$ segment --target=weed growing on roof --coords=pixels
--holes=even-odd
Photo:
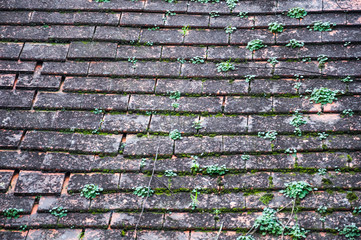
[[[246,47],[248,50],[253,51],[259,50],[259,49],[267,47],[268,46],[263,44],[263,40],[258,39],[254,39],[249,42],[248,43]]]
[[[170,91],[169,93],[168,91],[169,97],[169,98],[173,100],[177,100],[180,99],[181,95],[182,94],[178,91]]]
[[[261,216],[257,217],[256,221],[255,219],[254,227],[259,229],[261,231],[262,235],[266,235],[268,233],[276,235],[281,235],[283,232],[283,227],[279,220],[276,216],[276,210],[269,208],[265,208]]]
[[[302,132],[300,128],[303,125],[307,123],[307,121],[303,118],[303,114],[298,112],[300,110],[296,110],[294,114],[293,115],[293,119],[291,119],[290,124],[295,127],[294,133],[298,136],[302,136]]]
[[[236,27],[228,26],[224,28],[225,32],[228,34],[232,34],[236,29]]]
[[[297,224],[295,224],[295,225],[291,227],[287,227],[287,230],[286,235],[292,236],[291,237],[291,239],[299,240],[300,239],[304,239],[306,238],[306,234],[310,231],[308,231],[303,228],[302,228]]]
[[[141,168],[145,167],[147,163],[147,159],[146,158],[142,158],[140,164],[140,168]]]
[[[195,57],[194,57],[191,59],[190,60],[191,63],[194,64],[201,64],[205,62],[204,58],[202,57],[197,56]]]
[[[332,27],[336,26],[336,24],[328,22],[316,21],[317,22],[313,22],[313,26],[307,26],[307,27],[310,31],[314,30],[312,31],[321,31],[319,32],[326,31],[332,31]]]
[[[197,208],[198,202],[198,196],[200,188],[197,187],[193,189],[190,193],[191,200],[192,202],[190,204],[191,209],[194,210]]]
[[[11,208],[7,208],[9,209],[5,209],[3,212],[3,215],[8,219],[15,218],[13,219],[17,219],[18,218],[20,213],[24,211],[23,209]]]
[[[277,22],[273,22],[268,24],[269,28],[268,29],[273,33],[279,33],[283,32],[284,28],[284,25],[280,23]]]
[[[203,122],[199,121],[195,120],[194,122],[193,120],[193,124],[192,127],[196,129],[197,130],[198,130],[202,128],[203,128],[202,123]]]
[[[286,45],[287,47],[296,48],[300,48],[304,46],[304,42],[298,41],[295,39],[290,39],[288,43]]]
[[[306,58],[302,58],[302,62],[311,62],[311,58],[309,57],[304,57]]]
[[[228,170],[225,165],[219,166],[217,165],[219,164],[214,164],[216,165],[210,165],[205,167],[206,171],[207,174],[212,175],[216,175],[220,176],[225,175],[228,171]]]
[[[148,31],[156,31],[160,29],[161,28],[156,25],[153,26],[155,27],[152,27],[148,28]]]
[[[178,175],[171,170],[166,170],[164,174],[164,176],[169,177],[174,177]]]
[[[94,108],[94,110],[92,112],[95,114],[100,114],[104,113],[104,110],[101,108]]]
[[[151,197],[154,193],[154,190],[153,190],[149,187],[139,186],[131,189],[135,190],[133,192],[133,194],[143,198],[149,196],[147,197]]]
[[[306,90],[306,92],[311,92],[311,94],[308,98],[307,96],[306,99],[309,98],[310,102],[313,103],[319,104],[319,103],[323,106],[329,103],[333,103],[333,101],[337,100],[337,99],[336,95],[341,91],[337,90],[331,90],[327,88],[323,87],[319,88],[315,88],[312,92],[310,90]]]
[[[215,215],[214,218],[216,221],[219,220],[219,214],[221,214],[221,210],[218,209],[214,209],[212,213]]]
[[[325,206],[321,206],[317,208],[317,212],[319,212],[321,214],[325,214],[326,213],[328,208]]]
[[[350,116],[350,117],[354,115],[354,113],[352,109],[346,109],[342,111],[341,117],[345,117]]]
[[[330,135],[324,132],[321,133],[318,133],[319,140],[323,140],[328,139],[326,138]]]
[[[98,3],[106,2],[110,2],[110,0],[95,0],[95,2],[100,2]]]
[[[67,212],[68,212],[66,209],[61,206],[57,207],[54,207],[48,211],[51,213],[51,214],[59,218],[61,218],[67,216]]]
[[[186,63],[186,60],[183,58],[177,58],[177,61],[182,64]]]
[[[218,14],[220,13],[216,11],[212,11],[209,13],[211,18],[215,18],[221,16]]]
[[[179,103],[175,102],[174,102],[170,105],[174,108],[177,109],[179,107]]]
[[[310,184],[306,182],[302,181],[298,181],[297,183],[296,181],[289,183],[285,183],[286,189],[284,190],[279,191],[287,196],[287,197],[295,199],[301,199],[305,198],[308,193],[312,191],[312,188]]]
[[[263,132],[258,132],[258,137],[265,139],[270,139],[268,140],[272,141],[276,140],[276,138],[278,134],[276,131],[272,130],[271,131]]]
[[[132,68],[136,69],[134,68],[136,68],[136,63],[137,61],[135,57],[130,58],[129,56],[128,61],[129,62],[133,64]]]
[[[197,160],[198,160],[198,157],[196,156],[191,156],[191,166],[190,166],[192,173],[196,173],[200,171],[201,171],[200,166]]]
[[[182,35],[185,36],[186,36],[189,31],[190,28],[188,24],[187,26],[183,26],[181,32]]]
[[[153,46],[154,43],[152,41],[148,41],[144,44],[147,46]]]
[[[356,223],[353,223],[349,225],[345,225],[343,229],[337,228],[336,228],[338,231],[340,235],[344,235],[347,239],[352,240],[354,240],[361,236],[361,232],[355,224]]]
[[[229,61],[223,62],[216,64],[217,70],[217,72],[225,72],[232,71],[236,69],[233,63],[231,63],[231,59],[227,60]]]
[[[255,240],[255,238],[253,236],[249,235],[247,236],[241,236],[237,237],[237,239],[235,240]]]
[[[319,55],[317,59],[317,60],[319,64],[318,66],[320,69],[324,68],[325,64],[328,60],[328,57],[325,55]]]
[[[243,154],[242,156],[241,154],[241,159],[246,161],[250,159],[250,155]]]
[[[226,0],[226,3],[228,7],[231,11],[235,8],[238,2],[238,0]]]
[[[241,18],[248,18],[248,12],[239,12],[237,16]]]
[[[349,76],[346,77],[342,79],[340,80],[345,83],[349,82],[353,82],[353,79]]]
[[[357,207],[356,206],[353,210],[353,214],[361,214],[361,206]]]
[[[171,16],[175,16],[176,14],[176,13],[169,10],[167,10],[165,14],[166,17]]]
[[[291,17],[289,18],[294,18],[299,19],[303,18],[307,15],[307,11],[306,13],[305,9],[298,7],[294,7],[296,8],[292,8],[287,12],[287,16]]]
[[[182,137],[180,131],[176,129],[172,130],[169,134],[169,137],[173,140],[178,140],[182,139]]]
[[[245,77],[245,81],[248,83],[255,79],[256,75],[246,75]]]
[[[267,60],[268,64],[269,62],[274,68],[279,62],[276,57],[271,57],[273,58],[270,58]]]
[[[295,148],[287,148],[285,151],[286,154],[288,155],[292,154],[295,158],[296,157],[297,151]]]
[[[344,45],[346,47],[350,45],[352,43],[350,42],[345,42]]]
[[[318,168],[318,174],[321,175],[326,175],[327,171],[328,170],[324,168],[320,168],[319,170]]]
[[[27,230],[28,226],[26,225],[21,225],[20,227],[19,225],[19,230],[23,232]]]
[[[99,195],[100,195],[103,190],[103,188],[101,188],[98,186],[94,184],[87,184],[82,188],[81,192],[81,196],[85,197],[87,199],[92,199]]]
[[[301,88],[302,83],[300,82],[298,82],[294,84],[293,87],[297,90],[299,90],[300,86]]]

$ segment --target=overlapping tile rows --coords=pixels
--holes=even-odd
[[[298,224],[309,231],[306,239],[347,239],[337,233],[336,228],[353,223],[361,229],[361,217],[353,211],[361,206],[361,64],[360,2],[353,0],[336,1],[332,0],[291,1],[281,0],[240,0],[232,11],[224,0],[217,3],[190,1],[167,2],[159,0],[136,1],[114,0],[103,2],[76,0],[42,1],[2,0],[0,7],[0,239],[136,239],[235,239],[252,228],[254,222],[266,207],[285,210],[279,213],[280,218],[287,218],[292,213],[288,198],[280,192],[291,181],[305,181],[313,186],[313,192],[298,202]],[[323,105],[310,102],[310,91],[323,87],[337,92],[337,99]],[[195,158],[202,168],[213,165],[225,166],[228,172],[221,176],[209,175],[205,170],[196,174],[190,168]],[[80,194],[85,184],[95,184],[103,189],[100,195],[90,200]],[[133,194],[133,188],[149,185],[156,193],[146,200]],[[308,27],[316,21],[335,23],[332,31],[310,31]],[[290,122],[300,112],[307,123],[301,126],[302,136],[298,136]],[[302,19],[289,18],[286,13],[292,7],[303,7],[308,15]],[[267,47],[254,51],[247,50],[247,43],[259,38]],[[217,71],[218,64],[228,60],[234,64],[235,70],[226,72]],[[270,22],[283,23],[284,31],[272,34],[267,28]],[[4,213],[11,208],[22,209],[18,218],[7,218]],[[66,216],[56,217],[49,210],[60,206],[68,211]],[[197,207],[192,209],[191,191],[200,187]],[[259,132],[277,131],[275,141],[259,137]],[[305,43],[300,49],[285,46],[291,38]],[[168,134],[175,129],[181,131],[182,139],[172,140]],[[277,236],[256,234],[255,239],[281,239]],[[327,215],[318,212],[319,206],[327,206]],[[178,176],[166,177],[166,171],[173,171]],[[273,67],[269,60],[276,57],[279,62]],[[225,28],[231,26],[237,29],[227,34]],[[169,94],[178,92],[180,96],[171,99]],[[320,66],[320,55],[328,59]],[[193,63],[197,58],[205,61],[200,64]],[[352,110],[352,116],[345,115],[345,110]],[[238,17],[240,12],[247,13],[247,17]],[[320,139],[319,133],[329,136]]]

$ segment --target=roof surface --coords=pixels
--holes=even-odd
[[[0,5],[0,193],[0,239],[175,239],[179,240],[236,239],[250,230],[256,239],[282,239],[281,234],[261,236],[262,231],[259,227],[252,231],[256,218],[260,219],[265,208],[280,209],[274,221],[293,226],[297,224],[308,231],[306,239],[345,239],[336,228],[354,224],[360,229],[361,183],[361,97],[361,44],[361,2],[356,0],[291,0],[240,0],[234,7],[231,0],[216,3],[187,1],[172,3],[159,0],[147,1],[112,0],[105,2],[82,0],[1,0]],[[306,196],[293,199],[283,191],[290,182],[311,186],[302,189]],[[103,188],[95,198],[87,199],[82,192],[88,183]],[[308,13],[302,18],[292,18],[288,12],[293,7],[303,8]],[[143,187],[143,196],[147,195],[147,185],[156,193],[148,197],[137,196],[133,192],[136,187]],[[252,51],[250,41],[259,39],[259,49]],[[269,23],[280,23],[273,34],[269,29]],[[65,216],[54,215],[54,210],[60,211],[66,209]],[[11,208],[16,208],[14,218],[8,215]]]

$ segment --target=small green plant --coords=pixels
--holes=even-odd
[[[235,8],[237,3],[238,3],[238,0],[226,0],[226,3],[228,7],[231,11]]]
[[[7,208],[9,209],[5,209],[3,212],[3,215],[8,219],[15,218],[13,219],[17,219],[18,218],[20,213],[24,211],[23,209],[11,208]]]
[[[215,18],[220,16],[219,13],[220,12],[215,11],[211,11],[210,13],[210,17],[213,18]]]
[[[296,8],[292,8],[288,11],[287,16],[291,17],[289,18],[294,18],[299,19],[303,18],[307,15],[307,11],[306,13],[305,9],[298,7],[294,7]]]
[[[287,227],[287,231],[286,235],[292,236],[291,237],[291,239],[294,240],[304,239],[306,238],[306,234],[310,231],[308,231],[303,228],[302,228],[297,224],[295,224],[295,225],[291,227]]]
[[[197,160],[198,160],[198,157],[196,156],[191,156],[192,161],[191,162],[191,166],[190,166],[192,173],[196,173],[200,171],[201,171],[200,166]]]
[[[81,196],[85,197],[87,199],[92,199],[99,195],[100,195],[103,190],[103,188],[101,188],[98,186],[94,184],[87,184],[82,188],[81,192]]]
[[[280,62],[276,59],[278,58],[273,57],[271,58],[270,58],[266,61],[269,63],[274,67]]]
[[[304,46],[304,42],[298,41],[295,39],[290,39],[288,43],[286,45],[287,47],[296,48],[300,48]]]
[[[150,187],[139,186],[134,188],[133,189],[133,194],[143,198],[149,196],[147,197],[151,197],[154,193],[154,189],[153,191]]]
[[[171,170],[166,170],[164,174],[164,176],[169,177],[174,177],[178,175]]]
[[[324,132],[321,133],[318,133],[318,137],[320,141],[327,139],[327,137],[330,135]]]
[[[256,221],[255,219],[254,227],[259,229],[263,235],[268,234],[266,233],[277,235],[281,235],[283,232],[283,226],[280,222],[278,218],[276,216],[276,210],[269,208],[265,208],[263,211],[261,216],[257,217]]]
[[[343,229],[337,228],[336,228],[339,232],[340,235],[344,235],[347,239],[352,240],[359,239],[357,238],[361,236],[361,232],[355,224],[356,223],[353,223],[349,225],[345,225]]]
[[[285,183],[286,189],[284,190],[279,191],[287,196],[287,197],[295,199],[301,199],[305,198],[308,193],[312,191],[312,188],[310,184],[306,182],[302,181],[296,181],[289,183]]]
[[[195,120],[194,122],[193,120],[193,124],[192,127],[196,129],[197,130],[198,130],[202,128],[203,128],[202,123],[203,122],[199,121]]]
[[[311,58],[309,57],[304,57],[306,58],[302,58],[302,62],[311,62]]]
[[[274,195],[270,193],[266,193],[268,194],[261,195],[263,196],[259,199],[263,204],[268,205],[270,201],[274,198]]]
[[[266,139],[270,139],[268,140],[272,141],[276,140],[276,138],[278,134],[276,131],[272,130],[271,131],[263,132],[258,132],[258,137]]]
[[[319,63],[318,67],[321,69],[325,67],[325,63],[328,61],[328,57],[325,55],[319,55],[317,59],[318,63]]]
[[[54,207],[48,211],[51,213],[51,214],[59,218],[61,218],[67,216],[67,212],[68,212],[66,209],[61,206],[57,207]]]
[[[128,58],[128,62],[132,63],[133,64],[132,68],[136,68],[136,64],[137,60],[136,61],[135,57],[131,57],[133,58]]]
[[[302,85],[302,83],[300,82],[298,82],[294,84],[293,86],[296,90],[300,90],[299,89]]]
[[[263,40],[258,39],[254,39],[249,42],[248,43],[246,47],[248,50],[253,51],[259,50],[259,49],[267,47],[267,46],[263,44]]]
[[[169,93],[168,91],[169,97],[169,98],[173,100],[177,100],[180,99],[181,95],[182,94],[178,91],[170,91]]]
[[[185,36],[186,36],[189,31],[190,28],[188,24],[187,26],[183,26],[181,32],[182,35]]]
[[[19,230],[23,232],[27,230],[28,226],[26,225],[21,225],[20,227],[19,225]]]
[[[273,22],[268,24],[269,28],[268,29],[273,33],[279,33],[283,32],[284,28],[284,25],[280,23],[277,22]]]
[[[177,58],[177,61],[182,64],[186,63],[186,60],[183,58]]]
[[[176,109],[177,108],[179,107],[179,103],[175,102],[174,101],[171,105],[172,107]]]
[[[192,201],[190,204],[191,209],[194,210],[197,208],[198,204],[198,194],[200,194],[199,192],[200,188],[197,187],[195,188],[190,192],[190,196]]]
[[[219,220],[219,214],[221,214],[221,210],[219,209],[214,209],[212,213],[215,215],[214,218],[216,221]]]
[[[95,2],[101,3],[106,2],[110,2],[110,0],[95,0]]]
[[[233,33],[236,29],[236,27],[228,26],[224,28],[225,32],[228,34],[229,34]]]
[[[169,10],[167,10],[165,14],[166,17],[171,16],[175,16],[176,14],[176,13]]]
[[[195,57],[194,57],[191,59],[190,60],[192,64],[201,64],[205,62],[204,58],[202,57],[197,56]]]
[[[95,114],[100,114],[104,113],[104,110],[101,108],[94,108],[94,110],[92,112]]]
[[[321,168],[319,169],[318,170],[318,174],[321,175],[326,175],[327,171],[327,169]]]
[[[173,140],[178,140],[182,139],[182,137],[180,131],[176,129],[172,130],[169,134],[169,137]]]
[[[314,30],[312,31],[321,31],[319,32],[326,31],[332,31],[332,27],[336,26],[336,24],[328,22],[316,21],[317,22],[313,22],[313,26],[309,26],[307,27],[310,31]]]
[[[294,114],[293,115],[293,119],[291,119],[290,124],[295,127],[294,133],[298,136],[302,136],[302,132],[300,128],[303,125],[307,123],[307,121],[303,118],[303,114],[298,112],[300,110],[296,110]]]
[[[327,213],[328,208],[325,206],[321,206],[317,208],[317,212],[321,213],[319,214],[323,214]]]
[[[344,45],[346,47],[350,45],[352,43],[348,41],[349,42],[345,42]]]
[[[241,159],[246,161],[250,159],[250,155],[243,154],[242,156],[241,154]]]
[[[349,76],[346,77],[342,79],[340,80],[345,83],[349,82],[353,82],[353,79]]]
[[[153,26],[155,27],[150,27],[149,26],[148,31],[156,31],[160,29],[161,28],[156,25]]]
[[[353,214],[361,214],[361,206],[357,207],[354,207],[353,212]]]
[[[148,41],[144,44],[147,46],[153,46],[154,43],[152,41]]]
[[[354,115],[354,113],[352,109],[346,109],[342,111],[342,117],[345,117],[350,116],[350,117]]]
[[[210,175],[216,175],[220,176],[225,175],[228,171],[228,170],[225,165],[219,166],[217,165],[219,164],[214,164],[216,165],[210,165],[205,167],[206,169],[206,173]]]
[[[297,156],[297,150],[294,148],[287,148],[285,151],[286,154],[289,155],[291,154],[292,155],[295,157]]]
[[[245,77],[245,81],[248,83],[255,79],[256,75],[246,75]]]
[[[237,16],[241,18],[248,18],[248,12],[239,12]]]
[[[216,64],[217,68],[217,72],[225,72],[232,71],[236,69],[233,63],[231,63],[231,59],[227,60],[229,61],[223,62]]]
[[[337,100],[336,95],[341,91],[335,90],[331,90],[327,88],[323,87],[319,88],[315,88],[312,92],[310,90],[306,90],[306,92],[311,92],[309,99],[311,103],[321,104],[321,106],[323,106],[329,103],[333,103],[333,101]],[[308,98],[307,96],[306,98]]]
[[[140,168],[142,168],[146,166],[147,164],[147,159],[146,158],[142,158],[140,164]]]

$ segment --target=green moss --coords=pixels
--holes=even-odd
[[[348,192],[346,196],[346,197],[350,203],[356,200],[358,200],[358,198],[356,194],[352,192]]]
[[[323,178],[322,180],[322,184],[327,185],[332,185],[333,184],[332,181],[326,178]]]
[[[260,200],[263,204],[268,205],[270,201],[274,198],[274,195],[269,193],[265,194],[260,198]]]
[[[347,162],[350,162],[348,163],[352,162],[353,159],[352,158],[348,153],[347,158]]]

